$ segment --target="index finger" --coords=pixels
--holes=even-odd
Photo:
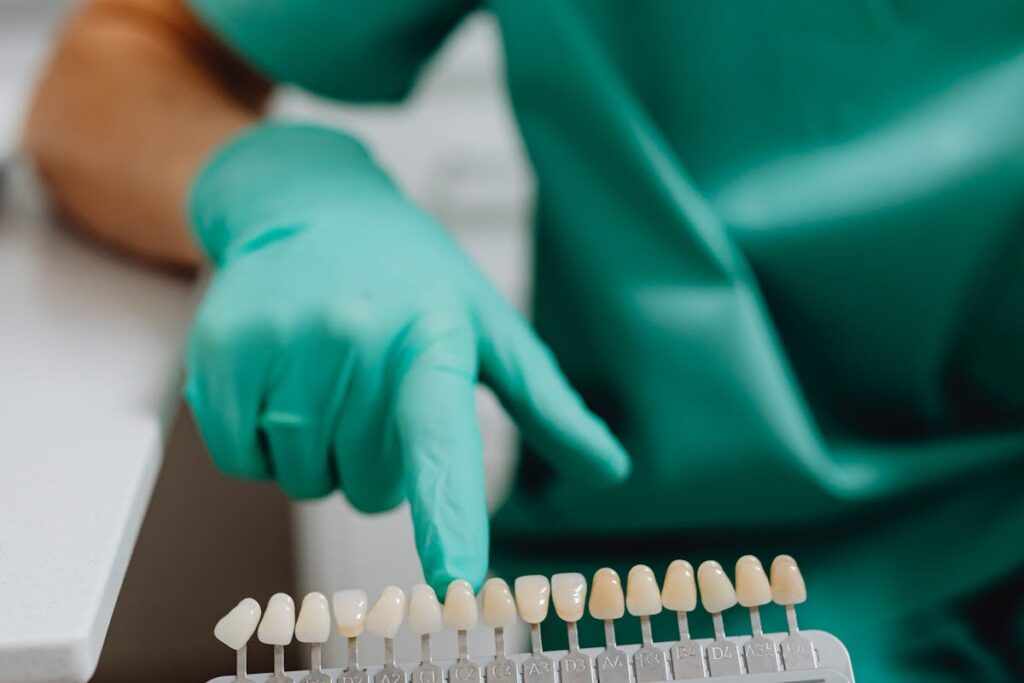
[[[448,331],[441,330],[420,343],[398,384],[394,414],[397,445],[401,452],[406,492],[410,505],[417,547],[427,582],[442,595],[453,579],[466,579],[477,589],[482,584],[488,566],[489,522],[486,504],[482,450],[475,404],[476,360],[473,340],[467,328],[458,327]]]

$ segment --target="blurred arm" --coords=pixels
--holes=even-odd
[[[190,183],[206,156],[231,136],[261,116],[271,86],[231,54],[190,13],[181,0],[90,0],[70,21],[43,76],[30,113],[26,135],[27,148],[56,200],[82,231],[122,251],[167,265],[193,267],[200,262],[199,252],[191,238],[186,217],[186,198]]]

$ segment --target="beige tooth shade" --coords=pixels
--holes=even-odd
[[[434,590],[428,585],[422,583],[414,585],[410,593],[408,609],[408,627],[416,635],[429,635],[439,632],[443,627],[442,608]]]
[[[450,583],[447,590],[443,610],[443,622],[447,628],[457,631],[467,631],[475,628],[478,621],[478,608],[472,586],[465,580],[457,579]]]
[[[405,592],[400,588],[392,585],[384,588],[378,599],[367,615],[365,626],[366,630],[382,638],[389,639],[395,638],[404,618],[406,599]]]
[[[735,589],[719,563],[714,561],[706,561],[698,567],[697,577],[703,606],[706,611],[713,614],[722,612],[736,605],[737,601]]]
[[[806,601],[807,595],[806,588],[802,574],[794,558],[787,555],[780,555],[775,558],[771,566],[771,589],[774,602],[780,605],[794,605],[801,604]]]
[[[258,602],[252,598],[245,598],[216,623],[214,630],[214,634],[217,639],[233,650],[238,650],[245,646],[255,632],[260,621],[261,613],[261,608]]]
[[[517,618],[517,611],[516,604],[508,584],[502,578],[491,578],[484,585],[482,592],[482,613],[485,624],[492,628],[507,628],[515,625]]]
[[[662,589],[661,600],[664,608],[680,612],[690,612],[695,610],[697,602],[697,590],[693,566],[685,560],[677,559],[670,564],[666,573]]]
[[[295,626],[295,637],[299,642],[311,644],[318,643],[324,643],[329,640],[331,628],[331,620],[329,604],[326,596],[318,592],[311,592],[304,597]]]
[[[515,581],[515,599],[520,617],[529,624],[539,624],[547,617],[551,588],[547,577],[540,575],[519,576]]]
[[[621,618],[625,612],[625,601],[620,579],[618,574],[612,568],[600,568],[594,575],[592,582],[589,603],[589,611],[592,617],[599,620],[613,620]]]
[[[568,623],[578,622],[583,616],[585,610],[587,586],[585,577],[579,573],[561,573],[551,576],[551,591],[556,613],[561,620]]]
[[[735,575],[737,600],[740,605],[747,608],[762,606],[772,601],[772,592],[769,580],[760,561],[752,555],[747,555],[742,557],[737,561]]]
[[[291,643],[293,636],[296,622],[294,601],[289,595],[282,593],[276,593],[270,599],[258,628],[257,636],[259,641],[268,645],[283,646]]]
[[[333,595],[332,600],[337,630],[343,637],[350,638],[359,636],[364,630],[368,602],[366,593],[358,589],[336,591]]]
[[[656,615],[662,611],[662,605],[660,591],[653,570],[645,565],[637,565],[632,567],[627,577],[626,607],[631,615],[640,617]]]

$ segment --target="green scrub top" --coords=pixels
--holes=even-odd
[[[635,460],[628,485],[603,491],[555,480],[527,453],[516,492],[496,518],[494,564],[500,571],[581,570],[645,561],[660,573],[673,557],[730,562],[745,552],[796,555],[811,592],[802,625],[828,629],[847,641],[861,681],[1022,680],[1024,641],[1024,331],[1024,4],[1011,0],[789,0],[494,0],[486,5],[501,26],[512,105],[537,176],[535,317],[537,328],[592,407],[605,417]],[[407,94],[426,59],[476,3],[466,0],[191,0],[216,32],[267,76],[347,101],[395,101]],[[740,609],[732,612],[733,632],[747,632]]]

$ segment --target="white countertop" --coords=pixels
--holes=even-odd
[[[112,611],[161,461],[164,435],[175,404],[180,349],[192,307],[192,286],[186,280],[126,263],[55,226],[27,172],[18,168],[6,174],[0,194],[0,682],[86,682],[95,669]]]

